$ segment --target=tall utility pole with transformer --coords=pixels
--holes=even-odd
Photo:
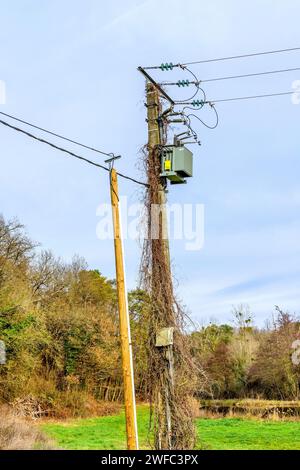
[[[150,373],[153,377],[151,384],[151,401],[154,408],[152,412],[154,419],[154,445],[156,449],[171,449],[180,448],[181,423],[181,417],[178,411],[176,374],[174,350],[180,355],[174,343],[175,339],[180,333],[174,305],[175,301],[170,261],[166,204],[167,185],[169,180],[171,185],[186,183],[186,178],[193,176],[193,153],[183,145],[182,139],[186,138],[186,132],[176,136],[172,145],[167,144],[165,133],[171,115],[176,118],[177,122],[183,122],[182,117],[173,111],[175,103],[163,89],[143,68],[139,67],[139,71],[146,77],[146,98],[148,133],[148,156],[147,160],[148,192],[148,221],[149,253],[151,268],[151,283],[150,288],[151,310],[149,326],[150,348]],[[170,107],[163,112],[161,97],[168,101]],[[153,214],[159,215],[154,218]]]

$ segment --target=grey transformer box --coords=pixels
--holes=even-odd
[[[186,183],[185,178],[193,176],[193,156],[192,152],[182,145],[177,146],[171,145],[163,147],[161,154],[161,172],[160,176],[169,179],[171,182],[171,184],[179,184]]]

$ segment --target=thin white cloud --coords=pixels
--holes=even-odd
[[[100,28],[99,32],[106,32],[110,30],[124,22],[126,22],[129,20],[133,19],[136,15],[140,14],[144,7],[149,5],[149,4],[153,3],[154,0],[146,0],[140,4],[133,7],[121,14],[117,16]]]

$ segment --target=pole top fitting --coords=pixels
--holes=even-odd
[[[113,156],[110,158],[105,160],[105,164],[106,163],[108,164],[110,169],[112,169],[114,164],[114,161],[121,158],[121,155],[117,155],[111,154]]]

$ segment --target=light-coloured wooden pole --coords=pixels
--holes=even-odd
[[[131,337],[127,295],[124,264],[123,245],[121,229],[120,213],[118,191],[117,173],[113,168],[110,173],[110,186],[112,209],[114,233],[115,260],[116,266],[117,289],[119,314],[123,374],[126,423],[127,441],[127,446],[128,450],[138,450],[138,438],[136,412],[135,393]]]

